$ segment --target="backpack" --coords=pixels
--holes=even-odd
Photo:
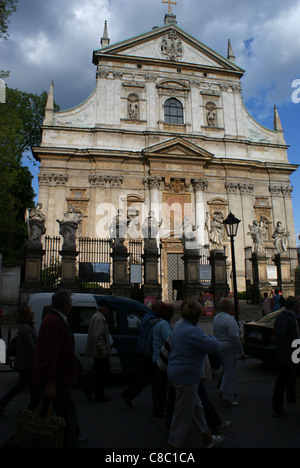
[[[150,319],[148,326],[148,331],[147,335],[145,348],[144,352],[147,356],[152,358],[153,352],[153,334],[154,326],[161,320],[160,318]]]

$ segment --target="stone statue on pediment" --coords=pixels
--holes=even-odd
[[[25,219],[27,223],[28,233],[28,246],[41,245],[41,238],[46,232],[45,224],[46,218],[42,211],[42,203],[37,203],[36,207],[32,208],[28,208],[25,213]]]
[[[252,239],[253,243],[253,253],[263,253],[264,251],[263,240],[264,242],[264,236],[263,221],[259,222],[256,220],[254,220],[252,225],[253,226],[249,225],[249,230],[248,235],[250,235]]]
[[[220,250],[224,249],[223,248],[223,214],[221,213],[214,213],[210,225],[210,231],[209,238],[212,245],[213,249]]]
[[[64,216],[62,220],[55,220],[59,223],[60,229],[60,236],[61,234],[64,240],[63,249],[76,249],[76,232],[80,223],[82,222],[83,216],[80,212],[76,211],[73,206],[69,206],[68,211],[64,213]]]
[[[157,219],[156,219],[153,211],[149,211],[148,216],[146,217],[142,227],[142,232],[144,240],[145,249],[157,249],[157,238],[159,231],[159,229],[162,223],[158,223]]]
[[[125,248],[124,243],[126,237],[128,224],[130,220],[124,217],[124,214],[123,209],[118,209],[117,215],[114,217],[112,222],[110,226],[109,227],[110,243],[113,249],[121,248]]]
[[[182,243],[183,245],[185,250],[191,250],[191,249],[195,250],[197,247],[196,232],[197,228],[191,221],[188,215],[185,215],[184,218],[182,228]]]
[[[273,239],[276,253],[287,253],[288,249],[288,238],[289,234],[287,233],[285,228],[283,228],[282,222],[278,221],[274,232],[272,237]]]

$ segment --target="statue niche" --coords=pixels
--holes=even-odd
[[[206,105],[206,115],[207,125],[210,127],[216,127],[218,126],[217,117],[217,108],[215,103],[213,102],[208,102]]]
[[[127,101],[127,105],[128,117],[130,120],[139,120],[140,116],[140,102],[139,97],[135,94],[130,94],[128,97]]]

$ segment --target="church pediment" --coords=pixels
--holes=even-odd
[[[146,148],[141,152],[145,157],[150,159],[155,158],[162,158],[183,159],[188,158],[195,159],[199,160],[200,159],[204,162],[212,161],[211,160],[214,156],[214,155],[192,143],[189,142],[181,138],[175,138],[165,142]]]
[[[184,31],[174,24],[170,24],[160,28],[156,28],[149,32],[113,45],[110,45],[102,49],[94,51],[93,62],[97,64],[106,56],[117,56],[143,58],[144,59],[184,63],[192,65],[208,67],[216,69],[231,71],[243,75],[244,71],[234,63],[211,49]]]

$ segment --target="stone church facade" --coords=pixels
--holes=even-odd
[[[161,248],[161,279],[164,300],[171,297],[170,285],[179,271],[170,278],[172,261],[182,257],[181,233],[183,220],[188,219],[195,225],[198,245],[216,249],[226,249],[229,283],[231,270],[230,243],[222,224],[230,211],[241,221],[236,242],[236,254],[238,289],[244,292],[247,278],[251,276],[248,259],[255,248],[253,229],[258,225],[262,238],[262,247],[267,253],[269,265],[273,264],[275,250],[280,248],[273,238],[278,222],[286,234],[283,247],[289,259],[292,275],[297,263],[297,254],[291,194],[290,175],[298,168],[288,162],[287,147],[276,106],[274,109],[274,129],[266,129],[251,117],[243,103],[241,81],[244,71],[235,63],[230,41],[226,59],[179,28],[174,15],[168,14],[165,18],[165,25],[137,37],[111,45],[106,24],[101,42],[102,48],[93,52],[93,62],[96,68],[96,87],[85,102],[70,110],[55,112],[53,106],[53,83],[50,88],[40,147],[33,148],[33,154],[40,163],[39,186],[39,200],[46,218],[47,235],[59,235],[58,221],[71,206],[82,214],[79,236],[104,238],[109,236],[109,227],[118,209],[122,209],[128,220],[128,238],[142,238],[142,223],[151,210],[160,224],[159,241]]]

